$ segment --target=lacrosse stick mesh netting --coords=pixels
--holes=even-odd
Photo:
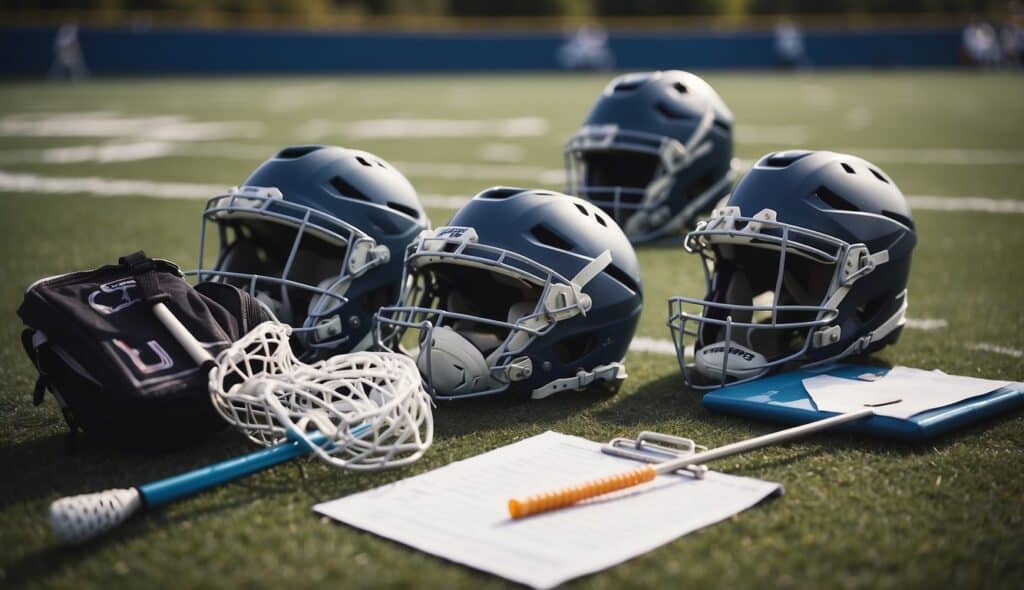
[[[269,446],[296,439],[303,440],[319,458],[335,466],[356,470],[373,470],[408,464],[419,458],[432,443],[433,429],[431,404],[414,361],[407,356],[393,353],[363,352],[339,355],[307,365],[295,357],[289,344],[290,326],[274,322],[261,324],[216,357],[209,384],[213,404],[224,418],[257,444]]]

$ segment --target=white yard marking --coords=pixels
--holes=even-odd
[[[179,146],[169,142],[146,141],[137,143],[74,146],[31,150],[14,150],[0,151],[0,162],[5,164],[18,163],[65,164],[74,163],[107,163],[146,160],[170,156],[177,152]]]
[[[25,173],[11,173],[0,170],[0,192],[56,194],[87,194],[105,197],[117,197],[136,196],[154,198],[177,198],[208,199],[216,195],[224,193],[229,187],[217,184],[148,181],[144,180],[121,180],[93,177],[49,177]]]
[[[907,198],[912,210],[949,211],[963,211],[993,213],[1010,213],[1019,214],[1024,213],[1024,200],[1011,198],[1001,198],[997,199],[984,197],[965,196],[961,197],[951,197],[920,195],[907,196]]]
[[[524,165],[470,164],[434,162],[409,162],[399,161],[392,164],[405,175],[412,177],[459,179],[476,179],[494,181],[506,179],[524,181],[534,183],[564,185],[564,171],[560,169],[546,169],[541,167]]]
[[[1005,213],[1024,214],[1024,200],[1008,198],[1004,199],[995,199],[975,197],[907,196],[908,200],[913,210],[918,211],[962,211],[992,213]],[[464,196],[427,194],[420,196],[424,204],[431,207],[448,208],[458,208],[465,204],[470,198]]]
[[[13,114],[0,118],[0,137],[94,137],[127,138],[138,140],[173,141],[201,141],[234,138],[252,138],[262,136],[263,124],[252,121],[209,122],[197,122],[180,115],[135,116],[106,111],[91,111],[79,113]]]
[[[342,91],[343,84],[323,83],[321,84],[309,84],[291,85],[275,88],[268,93],[264,100],[264,107],[268,112],[279,113],[296,111],[315,106],[327,104],[336,99]]]
[[[493,162],[508,162],[515,163],[523,161],[527,154],[526,148],[518,144],[502,143],[487,143],[480,146],[476,151],[477,157],[481,160]]]
[[[735,137],[737,142],[741,144],[748,144],[797,145],[806,143],[808,136],[806,129],[802,126],[790,125],[748,125],[738,124],[735,129]]]
[[[905,327],[912,329],[928,331],[944,329],[948,327],[948,320],[941,318],[906,318]]]
[[[675,355],[676,353],[674,345],[672,341],[638,336],[632,340],[630,347],[631,351],[652,353],[666,355]],[[692,350],[688,352],[692,355]]]
[[[549,129],[547,119],[531,116],[502,119],[465,119],[461,120],[443,119],[401,118],[377,119],[343,123],[327,120],[312,120],[299,127],[295,134],[300,137],[321,138],[332,136],[339,136],[348,139],[408,139],[486,137],[531,137],[548,135]]]
[[[864,106],[860,106],[852,108],[844,115],[843,119],[845,127],[850,130],[856,131],[860,131],[866,128],[871,124],[873,117],[871,110]],[[858,152],[849,152],[855,154]]]
[[[6,171],[0,171],[0,191],[38,193],[93,193],[91,187],[114,186],[114,193],[108,196],[141,196],[206,198],[226,189],[224,185],[140,180],[124,180],[95,177],[61,177]],[[558,186],[556,175],[561,170],[545,170],[539,167],[395,162],[396,166],[412,176],[455,178],[527,180],[534,179],[542,184]],[[1008,198],[909,196],[908,199],[913,210],[954,211],[1024,214],[1024,200]],[[111,150],[104,152],[101,145],[87,150],[81,146],[70,148],[55,148],[44,150],[53,161],[62,158],[66,161],[99,161],[104,157],[116,162],[118,157],[130,160],[143,154],[146,149],[157,151],[164,149],[161,144],[146,147],[143,143],[130,148],[123,146],[109,146]],[[462,195],[421,194],[421,199],[425,206],[455,210],[468,202],[469,197]],[[214,192],[207,191],[198,195],[188,193],[188,189],[181,187],[217,187]],[[0,162],[11,162],[6,157],[23,150],[0,152]],[[189,152],[201,146],[204,151],[208,146],[199,145],[180,148]],[[82,186],[82,191],[64,188]],[[131,187],[146,187],[133,193]],[[252,150],[266,155],[263,148]]]
[[[975,350],[994,353],[1020,359],[1020,358],[1024,358],[1024,350],[988,343],[980,342],[968,344],[968,348]]]
[[[1024,164],[1024,149],[978,149],[956,148],[898,148],[876,147],[850,147],[835,149],[839,152],[854,154],[874,162],[932,165],[1009,165]]]
[[[646,352],[655,354],[676,355],[674,344],[671,340],[637,336],[633,340],[629,350],[637,352]],[[907,318],[906,327],[910,329],[929,331],[946,328],[949,324],[945,319],[937,318]],[[1007,354],[1019,353],[1021,352],[1001,347],[1001,351],[992,350],[990,345],[973,345],[969,347]],[[693,345],[688,345],[685,349],[685,354],[688,358],[693,355]]]

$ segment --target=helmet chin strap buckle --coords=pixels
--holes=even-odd
[[[522,381],[529,378],[533,372],[533,366],[532,359],[527,356],[523,356],[514,359],[509,363],[505,370],[505,376],[512,382]]]
[[[814,332],[812,339],[812,346],[815,348],[820,348],[831,345],[839,341],[841,337],[841,327],[836,325],[820,329]]]
[[[597,381],[608,382],[620,382],[626,379],[627,375],[624,364],[619,362],[598,366],[591,371],[579,370],[575,376],[554,380],[539,388],[535,389],[531,392],[531,398],[536,400],[546,398],[556,393],[570,389],[580,391],[585,390],[588,386]]]
[[[354,241],[350,248],[350,252],[347,263],[349,273],[353,276],[358,276],[370,269],[377,266],[385,264],[390,260],[390,252],[386,245],[379,245],[371,238],[365,236]]]
[[[326,341],[341,335],[342,331],[342,324],[339,315],[335,315],[330,318],[322,320],[317,323],[314,330],[315,336],[318,341]]]

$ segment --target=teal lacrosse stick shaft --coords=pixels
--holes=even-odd
[[[320,446],[327,440],[323,434],[317,433],[305,439],[300,435],[289,435],[290,441],[175,476],[130,488],[112,489],[94,493],[62,498],[51,504],[49,511],[49,523],[56,536],[64,543],[81,543],[118,526],[134,514],[147,508],[161,506],[227,482],[232,481],[313,452],[312,445]],[[351,429],[351,434],[357,437],[370,430],[371,424],[362,424]]]
[[[143,500],[147,506],[154,507],[166,504],[213,487],[232,481],[310,453],[312,449],[302,440],[293,440],[174,476],[137,486]],[[318,433],[310,438],[311,442],[318,445],[323,443],[325,437]]]

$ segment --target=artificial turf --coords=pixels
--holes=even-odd
[[[74,85],[8,82],[0,86],[0,307],[0,465],[0,581],[6,586],[63,587],[504,587],[507,582],[313,516],[311,505],[419,473],[551,429],[600,441],[646,429],[686,435],[710,447],[772,430],[772,425],[710,414],[683,385],[673,356],[639,351],[628,356],[629,379],[617,396],[571,392],[535,404],[498,399],[437,407],[435,446],[413,467],[376,474],[343,473],[314,462],[290,463],[137,518],[101,541],[70,549],[56,547],[44,519],[46,505],[59,496],[141,483],[248,451],[243,437],[227,431],[197,448],[157,456],[111,450],[82,437],[74,454],[65,452],[65,427],[55,401],[32,407],[33,371],[20,347],[20,322],[14,312],[28,283],[43,276],[108,263],[135,248],[191,266],[198,248],[200,200],[42,193],[11,188],[10,175],[146,180],[231,186],[279,146],[322,141],[366,149],[412,170],[408,175],[421,194],[468,195],[495,184],[555,187],[563,141],[579,125],[607,76],[513,76],[100,80]],[[729,520],[692,534],[617,567],[569,584],[597,588],[666,586],[760,587],[1019,587],[1024,571],[1024,416],[1018,411],[919,446],[834,433],[721,461],[714,469],[781,482],[787,492]],[[707,75],[737,116],[737,157],[749,161],[768,151],[801,147],[848,149],[880,165],[908,195],[987,198],[1019,204],[1024,198],[1024,78],[1016,74],[896,71],[805,74],[732,73]],[[878,353],[876,360],[969,375],[1024,380],[1024,236],[1020,206],[1007,212],[917,210],[914,214],[919,236],[910,286],[910,317],[931,320],[932,329],[906,329],[898,345]],[[183,143],[178,155],[133,161],[69,162],[44,149],[156,140],[142,132],[97,136],[25,135],[22,122],[79,112],[69,120],[177,115],[187,122],[253,122],[235,137]],[[666,340],[666,297],[703,291],[700,266],[677,245],[640,248],[646,302],[638,336]],[[356,138],[349,122],[400,118],[489,120],[540,117],[540,134],[515,136]],[[510,162],[481,161],[488,145],[491,153],[511,153]],[[452,211],[430,209],[434,225],[442,224]]]

